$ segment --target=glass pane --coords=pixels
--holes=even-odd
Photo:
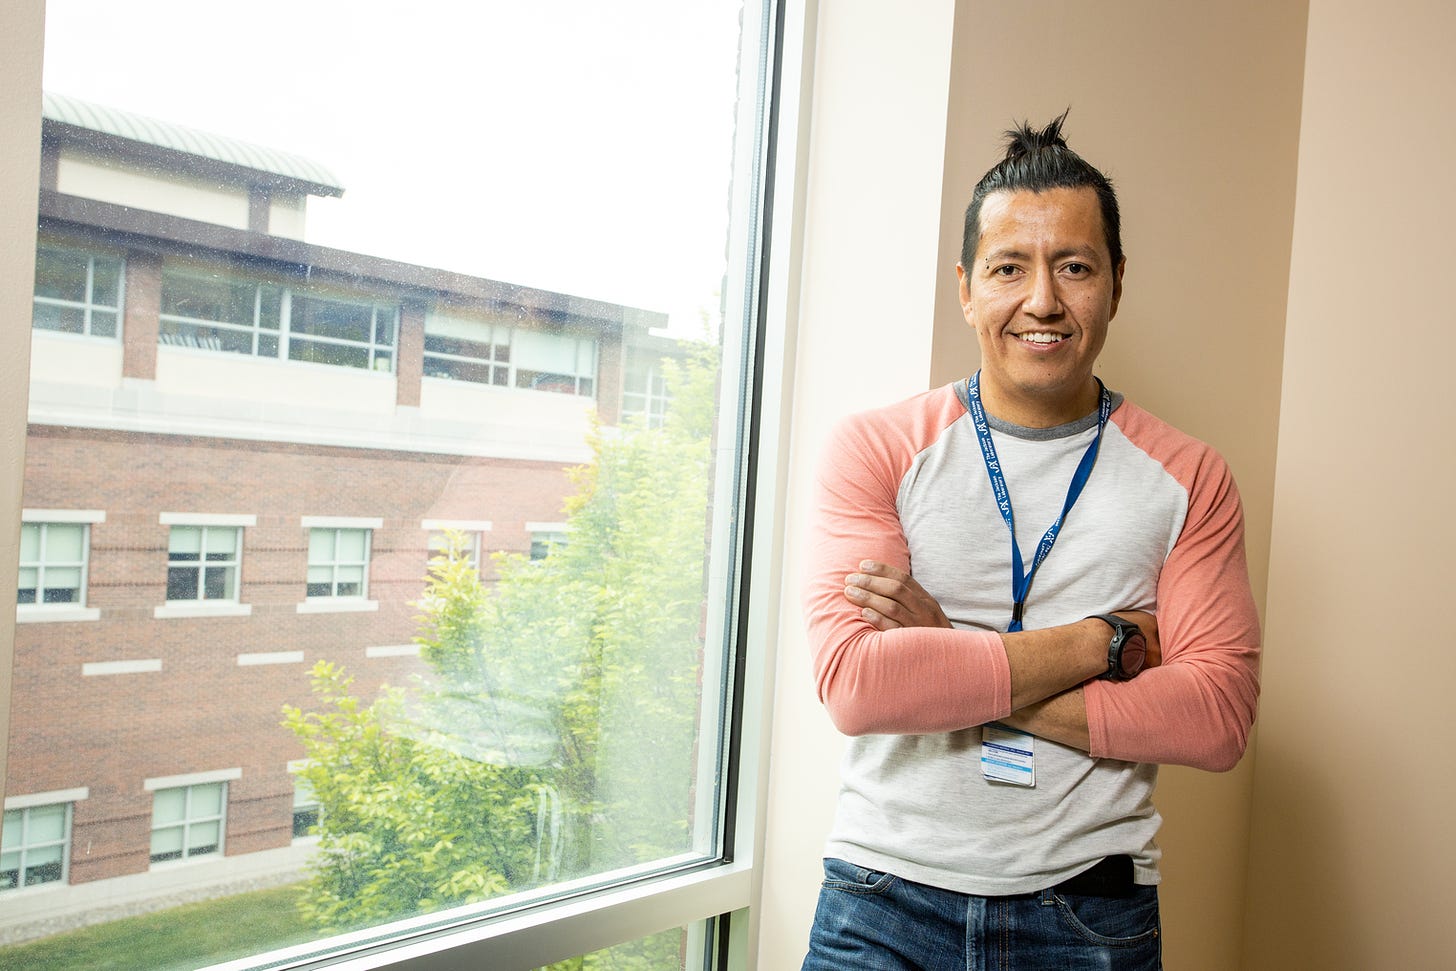
[[[205,531],[206,559],[213,561],[233,559],[236,555],[241,531],[236,528],[209,527]]]
[[[23,563],[38,561],[40,554],[40,542],[41,524],[31,523],[22,524],[21,530],[19,559]]]
[[[169,568],[167,575],[167,587],[166,598],[170,601],[189,601],[198,599],[198,568]]]
[[[339,562],[361,562],[365,559],[367,540],[367,531],[362,529],[340,529],[338,533],[338,544],[336,557]]]
[[[37,329],[80,334],[85,332],[85,311],[79,307],[36,302],[34,306],[32,324]]]
[[[0,831],[0,846],[5,848],[18,847],[22,837],[22,810],[6,810],[3,817],[3,831]]]
[[[746,383],[745,267],[757,250],[725,204],[763,181],[731,160],[761,157],[762,134],[735,121],[755,117],[763,10],[736,0],[469,4],[424,0],[395,9],[336,0],[228,2],[187,6],[46,0],[45,87],[96,108],[90,118],[155,119],[171,127],[167,151],[109,152],[113,139],[86,142],[129,196],[74,206],[64,232],[98,252],[91,300],[116,297],[129,316],[92,302],[92,330],[158,335],[157,367],[102,375],[107,352],[47,386],[34,415],[93,415],[84,424],[30,426],[22,506],[107,511],[90,558],[91,581],[108,608],[91,622],[17,625],[10,792],[91,790],[70,823],[75,868],[44,892],[64,920],[79,926],[147,884],[195,876],[207,907],[242,907],[273,893],[269,920],[207,920],[240,936],[226,946],[201,939],[188,919],[158,921],[156,934],[178,939],[177,967],[211,964],[360,928],[383,940],[393,921],[499,899],[720,854],[720,737],[732,641],[740,410],[730,392]],[[684,377],[661,429],[618,422],[623,361],[670,359]],[[434,521],[478,522],[479,546],[425,577]],[[225,833],[223,788],[150,792],[147,778],[215,778],[241,766],[236,841]],[[251,613],[183,619],[152,616],[160,603],[223,603],[237,599],[247,559]],[[240,534],[218,526],[164,534],[159,515],[176,510],[257,516]],[[221,188],[198,183],[218,161],[185,157],[190,143],[245,161]],[[429,71],[381,71],[372,51],[429,50]],[[572,541],[531,562],[534,526],[569,521]],[[153,659],[161,669],[81,679],[81,662]],[[246,232],[244,200],[268,192],[267,226]],[[483,112],[441,92],[510,91]],[[328,123],[305,108],[321,76],[329,79]],[[317,519],[383,523],[376,531],[303,527]],[[80,561],[22,575],[44,590]],[[114,948],[124,966],[160,967],[139,949]],[[294,805],[294,771],[318,803]],[[205,853],[203,866],[147,869]],[[41,334],[48,352],[82,343]],[[107,274],[122,245],[140,254]],[[47,154],[62,132],[45,120]],[[581,392],[612,391],[599,407]]]
[[[204,569],[204,585],[203,598],[211,600],[234,600],[234,586],[235,567],[209,567]]]
[[[85,303],[88,259],[86,255],[74,251],[42,248],[37,251],[35,278],[35,296]]]
[[[78,567],[57,568],[53,567],[45,570],[45,601],[50,602],[73,602],[78,599],[82,570]]]
[[[181,821],[185,817],[186,805],[186,794],[185,789],[179,788],[157,790],[153,795],[153,821],[155,825],[164,825]]]
[[[121,261],[113,257],[99,255],[94,257],[91,302],[98,307],[116,307],[120,306],[119,289],[121,273]]]
[[[66,806],[62,804],[35,808],[29,810],[28,842],[32,844],[63,839],[65,834]]]
[[[150,855],[152,862],[160,862],[180,858],[182,854],[184,830],[181,825],[158,829],[154,829],[151,836]]]
[[[101,337],[115,337],[117,333],[117,322],[118,316],[114,311],[99,310],[93,309],[91,313],[91,335]]]
[[[334,551],[337,531],[329,528],[315,528],[310,531],[308,559],[310,563],[331,563],[334,559]],[[310,580],[314,580],[314,573],[310,569]]]
[[[223,276],[200,276],[171,272],[164,268],[162,279],[161,310],[163,314],[207,321],[216,321],[249,326],[253,325],[256,285],[250,282],[237,282]]]
[[[45,544],[46,548],[46,562],[51,563],[77,563],[84,559],[84,539],[86,526],[80,524],[49,524],[46,530]]]
[[[189,855],[194,855],[214,852],[218,849],[221,830],[221,823],[214,821],[195,823],[190,826],[188,833]]]
[[[191,786],[191,797],[190,816],[194,818],[219,814],[222,810],[225,787],[223,783],[212,783]]]
[[[369,343],[372,335],[373,317],[372,306],[353,304],[315,296],[293,293],[290,326],[292,333],[341,339],[365,343]]]
[[[321,342],[294,335],[290,340],[288,356],[291,360],[365,369],[369,367],[369,351],[367,347]]]
[[[174,561],[195,561],[199,559],[202,547],[202,528],[193,526],[173,526],[170,531],[169,540],[169,557]]]

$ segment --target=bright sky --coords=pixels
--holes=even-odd
[[[346,188],[342,199],[311,199],[307,238],[315,243],[670,313],[673,331],[698,334],[702,311],[716,318],[727,227],[741,0],[409,0],[48,0],[44,78],[47,90],[297,153],[326,166]]]

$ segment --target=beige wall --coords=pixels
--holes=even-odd
[[[1313,0],[1310,11],[1269,584],[1262,724],[1256,768],[1244,967],[1251,969],[1455,968],[1456,829],[1456,641],[1450,617],[1456,529],[1448,510],[1456,476],[1456,397],[1451,390],[1451,352],[1456,326],[1451,255],[1456,209],[1456,73],[1450,60],[1456,9],[1446,2]]]
[[[0,618],[14,616],[23,462],[37,199],[35,192],[39,173],[42,0],[15,0],[0,5],[0,130],[6,134],[0,140],[0,338],[5,352],[0,353],[0,454],[6,458],[0,464]],[[0,619],[0,725],[8,740],[14,626]],[[7,745],[0,744],[0,798],[4,787]]]

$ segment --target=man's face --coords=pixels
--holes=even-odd
[[[1047,427],[1079,418],[1096,408],[1096,387],[1091,371],[1119,302],[1124,262],[1112,266],[1096,190],[1059,188],[1040,192],[994,192],[984,198],[980,214],[980,235],[973,266],[957,267],[963,314],[978,336],[982,356],[981,387],[988,409],[1003,420],[1034,427]]]

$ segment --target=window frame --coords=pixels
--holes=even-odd
[[[361,592],[356,595],[313,595],[306,592],[309,584],[305,573],[305,598],[296,608],[299,613],[320,612],[339,612],[377,610],[380,602],[369,599],[370,576],[375,532],[383,528],[383,518],[355,517],[306,516],[300,521],[305,530],[305,544],[306,570],[327,566],[331,568],[331,589],[336,589],[338,566],[343,565],[362,565]],[[351,560],[346,563],[337,559],[339,532],[348,530],[358,530],[364,533],[364,556],[362,564]],[[312,557],[313,534],[314,530],[334,530],[335,558],[327,563],[315,563]]]
[[[159,311],[158,345],[293,364],[313,365],[393,375],[397,372],[401,312],[398,302],[376,299],[364,295],[343,293],[323,286],[299,286],[242,270],[221,278],[228,286],[246,286],[252,289],[252,321],[247,323]],[[370,338],[366,341],[298,331],[294,324],[294,298],[304,305],[310,300],[370,310]],[[245,352],[198,344],[195,334],[190,341],[177,339],[184,336],[165,332],[166,324],[188,328],[211,328],[250,336],[250,351]],[[293,357],[295,344],[363,350],[367,354],[365,367]],[[220,274],[176,260],[162,263],[161,286],[165,296],[168,279],[188,279],[214,282]],[[278,292],[277,329],[264,325],[265,293],[270,287]],[[264,337],[271,337],[277,342],[273,353],[260,352]]]
[[[67,885],[69,881],[69,867],[75,803],[89,797],[89,789],[81,789],[41,793],[4,799],[3,816],[15,812],[21,813],[22,831],[28,827],[31,810],[64,806],[63,836],[59,842],[54,840],[37,843],[27,843],[23,836],[19,848],[4,846],[0,852],[18,852],[17,886],[7,888],[0,885],[0,896],[24,892],[28,889],[48,886],[52,884]],[[61,846],[61,873],[57,879],[28,885],[25,880],[26,870],[25,858],[28,851],[55,846]]]
[[[424,378],[519,391],[530,390],[569,394],[595,400],[600,379],[601,345],[596,337],[567,330],[557,331],[519,326],[513,323],[431,307],[425,317],[422,373]],[[574,365],[572,373],[540,371],[521,367],[519,342],[517,338],[522,335],[573,342]],[[431,330],[431,324],[442,320],[486,328],[488,340],[472,340]],[[431,362],[455,363],[490,371],[490,381],[431,372]],[[489,349],[489,357],[456,351],[430,349],[431,339],[465,342]],[[573,389],[532,386],[544,377],[569,378]],[[590,362],[582,363],[583,349],[589,350]],[[523,384],[528,373],[537,375],[530,384]],[[502,359],[498,349],[503,347],[506,351]]]
[[[37,304],[82,310],[82,332],[35,326],[33,312],[31,328],[45,333],[120,344],[123,338],[126,279],[126,256],[69,243],[41,241],[37,243],[37,284],[40,250],[45,250],[82,256],[87,259],[85,293],[81,300],[39,296],[32,291],[32,308]],[[116,305],[98,303],[95,299],[96,261],[98,257],[113,260],[117,262]],[[93,334],[93,315],[98,310],[115,315],[114,333],[110,335]]]
[[[788,426],[786,390],[791,361],[795,301],[792,281],[801,248],[803,154],[812,53],[814,0],[768,0],[764,23],[750,27],[770,39],[769,50],[789,50],[788,71],[777,52],[760,56],[769,65],[766,146],[745,144],[756,139],[737,139],[737,152],[765,158],[764,182],[779,181],[781,202],[768,210],[772,230],[788,241],[773,254],[771,275],[768,243],[756,238],[731,257],[730,275],[742,272],[741,260],[750,260],[748,300],[756,304],[757,361],[747,380],[759,394],[748,403],[757,420],[747,452],[757,472],[746,499],[749,522],[762,540],[742,543],[742,610],[735,610],[739,654],[733,689],[738,704],[737,749],[745,755],[736,782],[728,791],[732,840],[723,858],[680,873],[594,892],[513,914],[476,920],[469,926],[431,931],[386,949],[326,960],[333,967],[417,969],[493,965],[533,967],[713,916],[732,914],[728,964],[744,967],[752,938],[744,909],[756,902],[763,875],[754,865],[762,850],[773,649],[780,568],[776,548],[784,527],[781,506]],[[38,104],[42,0],[20,0],[21,11],[8,13],[27,28],[17,47],[34,56],[19,68],[1,70],[26,88],[16,100],[26,112]],[[23,378],[8,403],[7,415],[19,415],[6,430],[23,440],[26,389]],[[735,180],[733,192],[767,199],[773,190],[755,180]],[[775,148],[773,133],[775,117],[783,129],[783,141]],[[33,201],[35,178],[31,172],[28,194]],[[249,959],[230,966],[249,967],[257,962]],[[306,966],[301,957],[289,966]]]
[[[106,515],[103,510],[22,509],[21,514],[21,531],[30,526],[41,526],[40,548],[41,558],[35,561],[16,561],[19,569],[33,568],[38,570],[35,603],[19,603],[17,590],[16,619],[18,623],[92,621],[99,619],[101,610],[90,605],[90,566],[92,526],[105,521]],[[78,564],[67,563],[67,567],[79,565],[81,575],[77,602],[46,603],[43,598],[45,569],[57,566],[44,562],[45,534],[51,525],[82,526],[82,557]]]
[[[149,852],[149,870],[189,864],[194,861],[220,858],[226,855],[227,822],[230,782],[241,778],[242,773],[240,767],[176,776],[150,778],[143,781],[143,790],[153,793],[152,821],[149,831],[154,836],[159,829],[169,829],[181,825],[183,829],[183,844],[182,855],[179,859],[160,860],[150,859],[156,855]],[[184,792],[184,811],[180,823],[171,823],[158,827],[156,817],[156,796],[160,793],[180,790]],[[191,809],[194,789],[212,785],[220,785],[220,807],[217,816],[192,816]],[[189,853],[189,836],[193,824],[217,822],[218,837],[215,849],[203,853]]]

